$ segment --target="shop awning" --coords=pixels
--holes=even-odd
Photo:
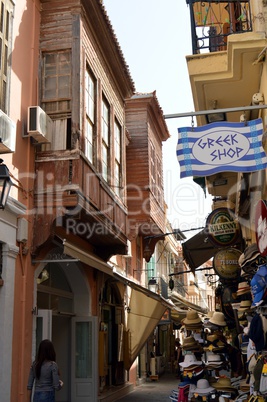
[[[185,308],[185,314],[188,309],[194,310],[198,312],[203,314],[207,314],[208,310],[207,308],[204,308],[187,300],[187,299],[178,293],[174,291],[173,290],[170,296],[171,301],[178,307],[176,308]]]
[[[89,252],[72,244],[65,240],[64,245],[64,253],[72,257],[80,260],[80,261],[105,273],[112,276],[113,274],[113,270],[112,266],[107,263]]]
[[[191,238],[182,244],[183,251],[183,255],[186,262],[194,274],[196,268],[197,268],[214,256],[218,250],[210,241],[208,235],[204,229],[196,235]]]
[[[173,304],[161,296],[149,290],[121,275],[114,272],[114,277],[126,285],[130,287],[129,311],[127,319],[126,327],[128,346],[128,359],[125,359],[127,362],[125,369],[129,369],[155,328],[158,324],[167,308],[171,309],[175,308]]]

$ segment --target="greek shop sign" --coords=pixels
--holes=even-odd
[[[239,236],[239,230],[240,230],[238,221],[234,219],[234,215],[230,213],[230,211],[226,208],[217,208],[208,216],[206,224],[208,230],[208,234],[210,241],[218,247],[227,247],[231,245],[235,244]]]
[[[267,202],[264,200],[259,200],[256,206],[255,213],[255,222],[256,240],[258,248],[259,251],[262,256],[266,256],[267,254]]]
[[[263,126],[262,119],[258,119],[240,123],[227,122],[213,123],[199,127],[184,127],[178,129],[178,142],[176,150],[177,158],[180,165],[180,177],[199,176],[208,176],[216,173],[228,171],[235,172],[251,172],[267,168],[267,157],[262,145]]]
[[[222,250],[218,251],[214,257],[213,262],[213,267],[215,271],[220,278],[227,279],[233,279],[237,278],[237,277],[240,272],[240,268],[238,260],[242,253],[240,250],[233,248],[229,248]]]

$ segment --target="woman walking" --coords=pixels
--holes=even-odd
[[[54,347],[50,340],[47,339],[42,341],[39,346],[36,360],[32,364],[30,370],[27,387],[29,395],[29,399],[33,402],[55,402],[55,390],[60,390],[64,383],[60,380],[58,367],[56,361],[56,355]]]

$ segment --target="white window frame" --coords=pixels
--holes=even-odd
[[[94,163],[94,137],[95,123],[95,119],[96,101],[95,103],[96,86],[95,81],[91,73],[86,69],[85,76],[85,106],[86,116],[85,139],[85,155],[88,160],[92,163]]]
[[[102,171],[102,175],[105,181],[108,182],[109,180],[109,170],[110,148],[110,108],[108,102],[103,96],[101,104],[101,134],[102,142],[101,153]]]

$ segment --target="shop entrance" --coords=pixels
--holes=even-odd
[[[40,273],[37,279],[37,309],[38,313],[36,321],[36,349],[41,340],[46,338],[51,339],[55,347],[58,365],[64,386],[60,391],[56,393],[56,400],[59,402],[73,402],[94,401],[96,390],[96,371],[93,365],[97,358],[91,354],[95,353],[95,346],[96,342],[95,331],[96,323],[94,318],[88,316],[89,308],[89,292],[79,268],[72,263],[72,268],[68,266],[68,270],[59,263],[55,262],[46,265]],[[83,303],[79,302],[81,292],[83,292]],[[83,317],[79,318],[82,312]]]

